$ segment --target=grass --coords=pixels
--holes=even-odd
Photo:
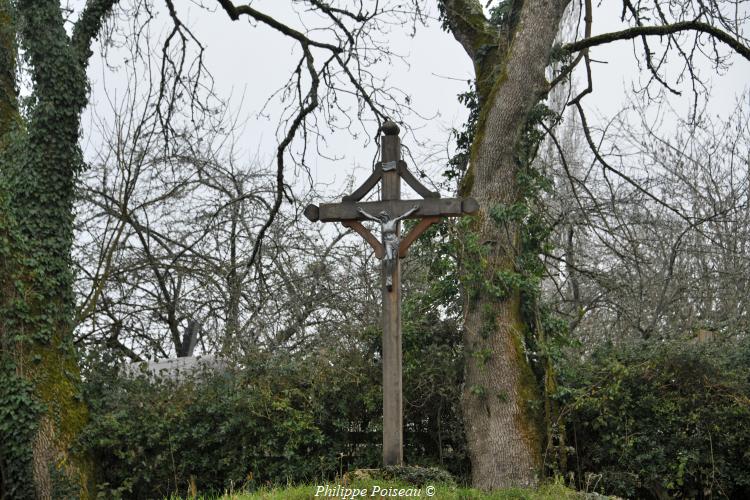
[[[508,489],[485,493],[475,489],[444,485],[434,485],[433,495],[429,496],[427,490],[430,484],[417,488],[404,482],[394,481],[366,480],[357,480],[345,485],[338,483],[328,483],[329,493],[316,495],[319,486],[326,486],[325,484],[266,488],[257,491],[244,493],[230,493],[220,497],[193,497],[202,500],[216,499],[227,500],[296,500],[319,499],[386,498],[411,498],[449,500],[539,500],[582,499],[584,495],[557,483],[542,486],[536,489]],[[393,493],[389,496],[376,493],[379,489],[404,490],[401,497]],[[357,496],[345,496],[341,493],[346,489],[352,491],[357,490]],[[178,496],[171,499],[177,500]],[[338,492],[338,496],[332,494]]]

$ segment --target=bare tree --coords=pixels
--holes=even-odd
[[[358,274],[335,262],[343,259],[337,245],[344,233],[326,234],[308,227],[301,228],[294,211],[281,210],[266,231],[266,244],[258,251],[256,241],[271,208],[267,199],[273,195],[272,177],[255,162],[241,163],[232,156],[231,140],[232,126],[214,124],[211,129],[186,130],[172,136],[169,147],[160,145],[164,137],[157,117],[138,111],[152,109],[154,94],[147,91],[143,102],[133,100],[140,94],[134,81],[125,97],[126,105],[115,110],[114,126],[102,126],[102,134],[108,134],[97,160],[85,174],[80,191],[77,256],[79,297],[77,341],[82,346],[114,348],[130,359],[187,355],[196,343],[205,352],[231,353],[250,349],[303,346],[320,325],[351,317],[352,301],[339,298],[346,287],[355,295],[357,279],[341,277],[340,272]]]
[[[681,118],[672,110],[655,111],[637,105],[629,120],[625,112],[613,122],[611,138],[623,163],[616,165],[637,185],[618,177],[612,178],[580,149],[575,153],[566,152],[567,170],[558,169],[559,182],[567,188],[567,197],[558,196],[560,211],[559,252],[550,256],[552,290],[560,291],[558,309],[566,315],[585,346],[593,346],[603,341],[617,342],[630,338],[657,339],[692,338],[698,335],[733,337],[747,331],[745,296],[747,271],[748,149],[747,108],[741,102],[736,111],[720,123],[706,111]],[[655,129],[653,115],[667,115],[667,123],[676,123],[675,132]]]

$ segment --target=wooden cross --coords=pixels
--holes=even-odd
[[[382,271],[383,323],[383,465],[401,465],[403,460],[402,354],[401,339],[401,300],[399,259],[406,256],[409,246],[432,224],[447,216],[459,216],[476,213],[479,208],[477,201],[471,198],[455,199],[441,199],[439,193],[430,191],[415,178],[401,159],[401,150],[398,125],[387,120],[382,127],[381,159],[368,179],[350,195],[344,196],[342,202],[333,204],[309,205],[304,210],[305,215],[310,221],[339,222],[360,234],[373,248],[375,256],[383,261]],[[401,179],[424,198],[419,200],[401,200]],[[421,219],[404,238],[400,239],[400,221],[406,218]],[[381,184],[381,202],[361,202],[360,200],[380,182]],[[382,239],[378,240],[360,221],[373,220],[381,223]]]

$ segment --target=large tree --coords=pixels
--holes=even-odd
[[[474,485],[483,489],[536,483],[542,471],[543,426],[538,425],[540,386],[534,379],[524,347],[524,334],[531,328],[538,335],[545,333],[525,319],[523,299],[534,295],[523,292],[524,238],[522,217],[514,217],[512,208],[524,203],[529,189],[527,166],[533,154],[533,130],[540,127],[538,103],[545,99],[553,86],[564,83],[577,63],[584,62],[586,87],[578,93],[572,92],[567,104],[578,111],[583,134],[602,167],[627,179],[626,174],[611,167],[598,151],[580,100],[592,90],[593,82],[588,49],[619,40],[635,40],[643,51],[642,62],[652,81],[672,92],[679,92],[664,75],[667,55],[680,59],[684,77],[698,90],[702,84],[696,66],[697,54],[706,51],[716,64],[726,63],[726,47],[750,61],[747,39],[742,36],[743,16],[741,2],[676,2],[624,0],[616,7],[621,10],[622,30],[592,36],[593,12],[590,0],[578,6],[568,0],[508,0],[496,3],[488,18],[479,0],[444,0],[439,3],[445,24],[474,63],[478,104],[476,121],[463,190],[478,200],[482,208],[469,230],[473,247],[468,249],[467,262],[481,262],[476,270],[467,265],[464,342],[467,355],[463,407]],[[565,43],[560,25],[567,8],[581,8],[581,27],[573,32],[581,37]]]
[[[66,9],[53,0],[3,0],[0,4],[0,60],[3,64],[0,94],[0,243],[2,263],[0,267],[0,327],[2,388],[0,406],[0,470],[2,474],[0,493],[4,498],[50,498],[64,496],[87,496],[91,468],[86,458],[71,452],[70,446],[86,420],[86,409],[79,396],[77,359],[71,343],[74,302],[70,256],[73,234],[73,206],[76,177],[84,164],[79,146],[80,116],[89,99],[86,69],[92,53],[90,47],[116,0],[88,0],[68,34]],[[32,93],[21,101],[18,96],[19,68],[24,70]]]

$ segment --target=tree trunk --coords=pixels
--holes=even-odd
[[[226,283],[226,320],[224,346],[228,346],[231,350],[237,341],[240,330],[240,308],[242,288],[242,276],[246,271],[240,272],[240,267],[239,258],[237,250],[238,242],[238,227],[241,215],[239,208],[239,203],[234,203],[232,207],[232,214],[229,245],[230,245],[230,251]]]
[[[514,271],[519,249],[519,231],[513,221],[500,224],[489,216],[493,207],[511,205],[520,201],[518,181],[518,143],[533,105],[545,96],[549,87],[544,74],[567,0],[528,0],[514,2],[513,11],[505,25],[490,26],[484,17],[471,19],[460,10],[464,2],[444,2],[445,15],[450,29],[474,60],[481,108],[471,152],[470,165],[461,191],[478,199],[481,208],[466,240],[464,263],[466,293],[464,342],[466,358],[462,404],[474,486],[486,490],[511,486],[527,486],[536,484],[542,471],[541,453],[544,434],[541,390],[525,355],[523,336],[526,326],[521,315],[520,291],[502,280]],[[496,30],[495,44],[488,44],[488,30]]]
[[[70,450],[87,419],[87,408],[80,398],[80,376],[72,340],[72,321],[74,306],[70,253],[73,236],[73,205],[76,177],[83,165],[78,144],[81,112],[87,103],[86,65],[91,54],[89,46],[115,0],[88,1],[71,38],[66,31],[59,2],[51,0],[0,0],[0,62],[15,62],[15,42],[17,34],[28,62],[33,82],[33,96],[25,121],[19,117],[15,95],[15,64],[0,67],[0,196],[0,371],[4,379],[0,394],[0,435],[3,445],[0,455],[2,478],[0,495],[4,498],[56,498],[87,497],[92,462]],[[11,24],[13,16],[7,16],[13,9],[20,22]]]
[[[0,0],[0,150],[4,149],[5,141],[4,137],[6,133],[10,132],[19,121],[16,80],[15,79],[17,50],[15,38],[16,33],[13,13],[11,9],[10,0]]]

